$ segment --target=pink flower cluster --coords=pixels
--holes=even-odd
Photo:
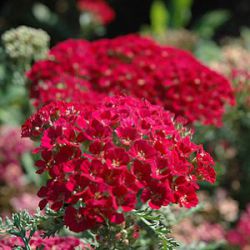
[[[31,248],[31,249],[35,249],[52,250],[50,249],[57,250],[71,250],[76,249],[76,247],[83,250],[91,250],[92,248],[86,244],[80,241],[80,239],[72,237],[60,237],[46,238],[44,239],[39,236],[39,234],[35,234],[33,237],[30,242]],[[18,237],[6,237],[8,238],[4,238],[0,239],[0,249],[7,250],[11,250],[15,248],[17,246],[23,246],[23,244],[22,240]]]
[[[20,129],[11,127],[1,127],[0,130],[0,170],[1,172],[0,181],[7,185],[16,187],[21,185],[22,181],[21,177],[23,176],[23,172],[20,163],[22,154],[29,151],[33,148],[33,143],[29,139],[25,139],[21,138],[21,133]]]
[[[11,206],[13,207],[14,211],[20,211],[25,210],[29,212],[31,214],[35,214],[36,210],[37,210],[40,199],[39,198],[36,194],[25,192],[23,193],[22,193],[18,196],[12,197],[10,201]]]
[[[220,224],[212,223],[205,221],[204,221],[200,224],[195,223],[190,219],[192,218],[186,218],[186,219],[177,224],[173,226],[173,237],[180,242],[184,243],[185,244],[190,244],[200,242],[212,243],[215,242],[224,241],[225,235],[224,229],[223,228]]]
[[[227,103],[233,104],[234,100],[233,93],[229,82],[221,75],[203,65],[187,52],[173,48],[160,46],[150,39],[141,37],[137,35],[129,35],[111,39],[106,39],[93,42],[89,42],[82,40],[68,40],[51,49],[48,60],[37,62],[28,73],[28,78],[32,81],[31,90],[31,97],[35,99],[35,105],[41,105],[55,99],[64,100],[71,100],[84,102],[101,98],[105,94],[113,95],[124,93],[128,95],[140,98],[145,98],[153,104],[158,104],[178,115],[185,117],[190,123],[199,121],[205,124],[221,125],[222,116],[224,112],[224,105]]]
[[[246,210],[241,216],[239,221],[235,229],[233,229],[227,233],[227,238],[228,242],[232,245],[240,246],[242,250],[243,249],[249,249],[250,245],[250,206],[249,204]]]
[[[43,107],[26,121],[22,128],[22,136],[41,140],[40,147],[36,148],[36,153],[40,153],[42,159],[37,161],[38,173],[48,172],[50,178],[46,185],[41,188],[38,194],[42,199],[40,203],[41,210],[48,202],[52,209],[56,211],[63,207],[66,208],[64,221],[66,225],[73,231],[78,232],[93,228],[104,223],[107,219],[112,223],[121,224],[124,220],[124,213],[136,209],[139,200],[143,203],[148,203],[152,209],[158,209],[171,203],[175,203],[188,208],[195,206],[198,201],[195,190],[199,189],[198,180],[207,181],[213,183],[215,179],[214,162],[208,153],[204,151],[202,147],[191,142],[190,133],[180,124],[174,123],[172,114],[166,111],[162,107],[130,97],[108,97],[94,105],[86,105],[61,102],[53,102]]]
[[[91,13],[95,18],[99,22],[104,25],[106,25],[112,21],[113,21],[115,17],[115,13],[114,11],[105,0],[77,0],[77,4],[80,11],[83,11]]]

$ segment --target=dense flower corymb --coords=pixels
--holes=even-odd
[[[11,59],[15,61],[22,60],[37,60],[43,58],[45,56],[49,46],[49,41],[50,39],[48,34],[44,31],[40,29],[35,29],[30,27],[24,26],[20,26],[16,28],[8,30],[2,35],[2,39],[3,43],[6,53]]]
[[[30,94],[34,100],[34,106],[39,106],[55,100],[63,100],[68,102],[73,101],[77,101],[83,103],[95,103],[95,101],[103,97],[103,94],[92,91],[92,88],[90,80],[90,65],[95,65],[95,59],[93,53],[91,53],[90,43],[88,41],[80,40],[67,40],[67,42],[60,43],[56,47],[51,49],[48,55],[49,59],[40,61],[35,63],[31,71],[29,71],[28,76],[32,81]]]
[[[53,210],[57,210],[63,207],[66,208],[64,222],[70,229],[77,232],[92,228],[104,223],[107,219],[111,222],[119,224],[124,221],[124,213],[135,209],[139,198],[142,203],[148,203],[151,208],[158,209],[171,203],[177,203],[181,206],[190,207],[195,206],[198,202],[196,192],[198,188],[197,180],[215,181],[215,173],[213,167],[213,160],[202,147],[191,142],[189,132],[181,125],[173,122],[173,116],[159,106],[155,106],[146,101],[142,101],[129,97],[109,97],[94,106],[59,102],[48,104],[27,120],[22,129],[22,136],[41,140],[41,144],[35,151],[41,155],[41,159],[37,161],[38,173],[48,172],[50,177],[46,185],[40,189],[38,194],[42,199],[40,203],[42,209],[48,202]]]
[[[227,103],[234,103],[233,93],[229,82],[221,75],[203,65],[187,52],[173,48],[160,46],[148,38],[144,38],[137,35],[129,35],[111,39],[106,39],[90,43],[85,41],[77,40],[69,40],[62,43],[53,48],[50,52],[48,60],[36,63],[28,74],[29,79],[32,81],[31,90],[31,97],[35,99],[38,106],[54,100],[55,96],[60,100],[70,99],[76,101],[85,102],[87,98],[86,95],[89,91],[96,94],[99,93],[112,95],[116,94],[125,93],[134,97],[145,98],[152,103],[161,105],[176,114],[185,117],[190,123],[199,121],[205,124],[221,125],[222,116],[224,112],[224,105]],[[84,92],[85,97],[81,98],[81,92]],[[49,93],[53,93],[52,97]]]
[[[147,98],[151,103],[155,103],[161,105],[176,114],[185,117],[190,122],[199,121],[208,124],[220,125],[225,103],[233,103],[233,99],[232,90],[229,82],[222,76],[203,65],[189,53],[175,48],[160,46],[149,39],[132,35],[109,40],[101,40],[93,43],[93,50],[98,59],[92,74],[94,77],[93,82],[97,85],[97,89],[101,91],[114,93],[125,92],[133,96]]]

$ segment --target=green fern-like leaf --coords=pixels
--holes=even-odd
[[[159,239],[159,249],[166,250],[174,250],[179,245],[173,238],[169,237],[170,233],[171,233],[170,226],[163,223],[162,222],[164,219],[162,215],[163,214],[158,213],[158,214],[151,210],[147,208],[147,209],[143,210],[139,210],[134,212],[137,217],[142,224]]]

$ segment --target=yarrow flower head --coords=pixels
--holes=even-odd
[[[67,42],[60,43],[55,47],[51,49],[48,55],[49,59],[40,61],[34,64],[33,68],[28,73],[28,77],[32,80],[31,91],[31,97],[35,100],[34,105],[39,106],[48,103],[53,100],[76,101],[93,103],[103,96],[100,94],[91,90],[92,89],[89,77],[91,75],[89,66],[95,64],[95,59],[90,47],[90,43],[88,41],[80,40],[67,40]]]
[[[103,24],[101,25],[106,25],[112,21],[115,17],[115,13],[114,11],[105,0],[77,0],[78,7],[80,11],[88,12],[89,13],[93,15],[97,22]]]
[[[40,29],[35,29],[30,27],[22,26],[17,27],[17,28],[6,31],[2,36],[3,43],[5,48],[6,52],[11,59],[16,60],[37,60],[45,57],[48,49],[50,39],[48,34],[44,31]]]
[[[43,107],[26,121],[22,128],[22,136],[41,140],[40,146],[35,150],[42,158],[36,162],[39,174],[45,172],[49,174],[50,178],[45,186],[41,188],[38,194],[42,199],[40,203],[40,209],[44,208],[48,203],[54,211],[65,208],[64,223],[73,231],[78,232],[97,227],[107,222],[118,224],[123,223],[125,213],[137,208],[138,202],[147,204],[153,209],[158,209],[171,203],[175,203],[188,208],[195,206],[198,201],[195,190],[199,189],[198,180],[207,181],[213,183],[215,180],[214,161],[202,146],[191,143],[190,132],[173,120],[173,115],[159,106],[130,97],[108,97],[94,105],[88,105],[60,102],[53,102]]]
[[[160,46],[150,39],[141,37],[137,35],[129,35],[111,39],[106,39],[93,42],[88,42],[80,40],[69,40],[62,43],[53,48],[49,54],[49,59],[36,63],[28,74],[28,78],[32,81],[31,90],[31,97],[35,99],[36,105],[42,105],[52,100],[59,93],[59,100],[63,100],[67,99],[83,102],[94,98],[87,98],[88,89],[97,97],[100,93],[105,94],[114,95],[123,93],[140,98],[145,98],[153,104],[158,104],[178,115],[185,117],[189,123],[198,121],[204,124],[211,124],[219,126],[222,124],[222,116],[224,112],[224,107],[226,103],[234,104],[233,92],[228,80],[214,71],[203,65],[187,52],[175,48]],[[81,98],[82,88],[84,92],[85,97]],[[72,90],[66,90],[69,86]],[[63,89],[59,86],[66,86]],[[49,93],[53,92],[53,96]]]

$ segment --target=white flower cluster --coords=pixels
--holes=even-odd
[[[40,29],[35,29],[30,27],[22,26],[6,31],[2,36],[2,39],[7,55],[11,58],[15,60],[36,60],[41,59],[45,57],[48,49],[50,38],[48,34],[44,31]]]

